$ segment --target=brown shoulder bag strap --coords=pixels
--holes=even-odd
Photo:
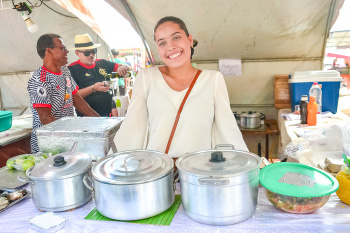
[[[200,70],[198,70],[196,74],[196,75],[192,81],[190,86],[181,104],[177,113],[177,115],[171,132],[167,145],[165,152],[165,154],[168,154],[169,149],[175,132],[180,116],[181,113],[184,105],[195,83],[198,78],[198,77],[202,71]]]

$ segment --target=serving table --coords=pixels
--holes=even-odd
[[[56,214],[68,219],[65,228],[58,233],[104,232],[102,233],[115,232],[121,233],[132,232],[148,232],[177,233],[181,232],[192,233],[213,233],[248,232],[348,232],[350,229],[350,207],[340,201],[336,194],[332,194],[326,205],[313,213],[301,215],[286,213],[275,208],[267,199],[263,190],[260,186],[257,209],[253,217],[241,223],[227,226],[214,226],[201,224],[190,219],[185,213],[181,204],[178,209],[170,226],[160,226],[110,221],[85,220],[84,218],[95,208],[95,203],[92,199],[86,204],[72,211],[58,212]],[[30,233],[35,231],[28,222],[28,219],[44,213],[39,211],[34,205],[31,197],[29,197],[0,214],[1,233],[27,232]],[[180,186],[177,182],[176,194],[180,194]],[[23,188],[30,190],[28,185]],[[232,198],[235,198],[233,193]]]
[[[283,115],[292,113],[290,109],[280,109],[278,113],[278,126],[280,130],[280,141],[279,152],[283,151],[287,145],[287,144],[296,139],[299,138],[298,133],[297,133],[299,129],[303,128],[300,124],[300,120],[288,120],[284,119]],[[340,111],[339,111],[335,114],[334,114],[332,118],[325,119],[321,119],[318,117],[317,129],[318,128],[327,127],[335,123],[340,122],[350,122],[350,117]]]
[[[6,163],[7,159],[22,154],[31,153],[30,141],[30,137],[32,129],[32,125],[33,121],[32,114],[27,114],[29,115],[25,115],[14,117],[13,116],[12,127],[6,131],[0,132],[0,167],[3,167]]]

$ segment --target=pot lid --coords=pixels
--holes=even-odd
[[[125,151],[108,156],[100,160],[93,166],[92,173],[93,177],[98,181],[111,184],[130,184],[143,183],[158,179],[170,173],[173,169],[174,163],[171,157],[161,152],[148,150],[135,150],[131,151]]]
[[[261,117],[261,113],[259,113],[250,111],[247,113],[243,113],[239,116],[244,117],[255,117],[253,118],[257,117]]]
[[[319,197],[328,195],[338,190],[339,184],[337,180],[333,177],[327,173],[319,169],[302,164],[298,163],[284,162],[279,163],[274,163],[264,167],[260,172],[259,178],[262,186],[271,191],[279,194],[284,195],[295,197]]]
[[[249,152],[236,150],[207,150],[185,155],[177,160],[176,164],[179,170],[190,173],[200,175],[220,176],[225,175],[236,175],[247,172],[261,166],[261,158],[254,154]]]
[[[61,153],[54,156],[49,157],[38,164],[34,166],[29,175],[31,179],[41,179],[45,180],[60,179],[71,177],[84,173],[90,167],[92,162],[92,158],[88,154],[80,152],[64,152],[66,153]]]

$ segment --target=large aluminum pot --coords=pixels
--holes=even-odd
[[[27,177],[18,177],[18,179],[30,183],[34,205],[39,209],[46,211],[63,211],[72,209],[83,205],[91,199],[92,193],[83,183],[83,177],[87,174],[89,174],[92,166],[92,159],[88,154],[80,152],[66,152],[49,157],[40,163],[28,169],[26,172]]]
[[[125,151],[113,154],[98,161],[92,168],[92,176],[93,188],[87,184],[88,177],[86,176],[84,180],[86,184],[94,193],[97,210],[103,215],[110,218],[118,220],[136,220],[151,217],[161,213],[171,207],[174,202],[174,163],[171,157],[160,152],[145,150],[135,150],[131,151]]]
[[[187,215],[194,220],[204,224],[217,225],[227,225],[241,222],[251,217],[255,211],[257,203],[259,176],[261,158],[256,155],[249,152],[236,150],[218,150],[214,150],[200,151],[185,155],[176,161],[176,165],[178,169],[180,178],[182,204]]]
[[[240,114],[240,124],[242,128],[252,129],[257,128],[259,128],[261,125],[261,121],[262,115],[263,114],[249,111],[248,113],[244,113]]]

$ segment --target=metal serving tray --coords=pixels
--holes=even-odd
[[[26,198],[30,195],[30,191],[26,190],[27,194],[23,196],[23,197],[16,200],[12,202],[5,208],[1,210],[0,209],[0,213],[4,211],[14,205]],[[0,190],[0,196],[3,192],[7,191],[8,192],[13,192],[17,190]]]
[[[27,184],[27,182],[23,182],[18,180],[17,177],[20,176],[26,177],[26,175],[25,171],[18,170],[14,169],[9,169],[7,168],[9,167],[5,166],[1,168],[0,169],[0,190],[13,189],[17,189],[26,184]],[[11,158],[9,159],[17,159],[24,155],[25,154],[21,155],[15,156]]]
[[[124,118],[125,117],[112,117],[114,118],[106,117],[63,117],[36,130],[39,148],[40,152],[51,152],[58,153],[70,151],[74,142],[77,141],[78,145],[75,151],[80,152],[84,152],[90,155],[94,155],[96,158],[106,156],[111,146],[114,148],[113,140],[116,132],[117,132]]]

